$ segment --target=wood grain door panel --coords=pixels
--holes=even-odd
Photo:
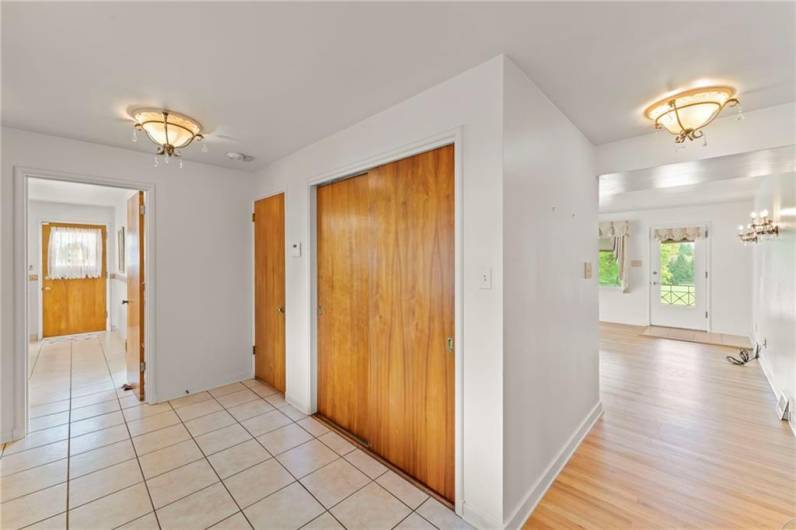
[[[255,376],[282,392],[285,391],[285,259],[284,193],[256,201],[254,216],[255,260]]]
[[[372,449],[449,500],[454,499],[454,354],[447,349],[448,339],[454,337],[454,203],[453,146],[448,146],[376,168],[368,174],[371,181],[371,227],[369,344],[370,348],[369,395],[369,439]]]
[[[371,449],[449,500],[454,500],[454,353],[448,349],[448,340],[454,338],[454,146],[447,146],[369,170],[367,174],[317,188],[318,242],[318,412],[368,442]]]
[[[127,324],[126,353],[127,381],[140,400],[145,400],[145,384],[143,364],[145,360],[145,317],[144,299],[145,279],[145,258],[144,251],[145,247],[144,220],[144,192],[138,192],[127,200],[126,265],[127,291]]]
[[[42,265],[42,329],[44,337],[49,337],[81,333],[104,331],[107,325],[107,228],[103,225],[98,225],[63,223],[48,223],[42,225],[42,241],[41,245]],[[50,279],[48,266],[49,256],[49,240],[51,227],[71,227],[95,229],[101,230],[102,244],[102,275],[98,278],[72,279]]]
[[[318,308],[319,312],[317,336],[319,351],[324,353],[318,356],[318,409],[320,413],[363,440],[367,440],[368,364],[368,333],[369,222],[368,211],[369,181],[366,175],[322,186],[317,191],[317,218]]]

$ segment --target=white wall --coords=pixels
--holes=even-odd
[[[107,261],[107,272],[112,272],[113,257],[115,252],[116,246],[114,239],[114,209],[110,207],[70,204],[41,201],[28,201],[28,260],[29,266],[28,275],[38,275],[38,280],[28,282],[28,334],[38,336],[40,311],[39,304],[39,294],[41,286],[41,227],[43,222],[65,222],[107,225],[106,255]],[[107,303],[109,300],[111,279],[107,281],[106,303],[109,307],[109,322],[113,321],[114,306]]]
[[[751,336],[752,292],[752,264],[751,249],[743,245],[737,238],[737,225],[747,222],[752,206],[752,201],[671,208],[641,210],[600,214],[599,221],[628,220],[632,224],[629,249],[631,260],[641,260],[641,267],[631,267],[627,293],[612,287],[599,287],[600,321],[649,326],[650,272],[650,256],[651,248],[650,229],[655,226],[668,225],[683,225],[709,223],[710,231],[707,241],[710,254],[710,328],[712,332]]]
[[[153,167],[153,156],[131,151],[11,129],[2,128],[2,161],[0,239],[2,306],[2,411],[2,440],[7,439],[22,420],[14,415],[14,366],[24,360],[24,352],[15,352],[15,332],[13,315],[22,309],[22,301],[14,299],[14,192],[14,165],[155,184],[157,225],[155,232],[157,284],[155,295],[156,330],[153,336],[158,369],[150,377],[150,397],[162,400],[178,396],[186,390],[196,391],[251,376],[252,372],[251,350],[252,232],[250,217],[254,178],[250,174],[187,161],[182,171],[176,165]]]
[[[286,257],[286,310],[287,398],[306,411],[312,410],[310,268],[311,258],[308,183],[312,180],[459,127],[462,135],[461,155],[463,182],[463,194],[460,206],[463,210],[463,337],[456,338],[463,351],[463,373],[464,401],[462,405],[465,436],[463,447],[463,490],[464,514],[471,520],[489,521],[488,526],[499,526],[502,520],[502,297],[503,291],[501,205],[502,200],[501,91],[503,59],[498,57],[274,163],[260,174],[257,196],[286,190],[286,237],[288,244],[302,241],[305,252],[301,258]],[[490,267],[493,272],[493,290],[479,289],[479,271]]]
[[[505,64],[504,89],[503,269],[505,290],[503,299],[504,385],[504,456],[504,522],[511,528],[520,527],[555,475],[545,472],[566,460],[557,459],[572,437],[577,444],[581,425],[599,415],[599,374],[596,278],[584,279],[584,262],[594,262],[597,249],[597,181],[593,146],[518,67],[508,60]]]
[[[773,219],[781,225],[782,233],[778,239],[764,241],[752,246],[754,257],[754,341],[761,344],[765,341],[768,345],[761,350],[761,365],[777,395],[784,393],[791,401],[791,407],[796,404],[796,352],[796,172],[764,178],[755,200],[755,210],[768,209]]]
[[[701,141],[688,142],[678,149],[672,137],[668,132],[660,131],[600,145],[596,149],[597,170],[600,174],[655,167],[671,163],[689,161],[792,145],[796,136],[796,103],[789,103],[744,113],[744,120],[737,120],[733,109],[727,109],[725,117],[718,119],[705,129],[708,145],[703,146]]]

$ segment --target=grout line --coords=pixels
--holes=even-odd
[[[134,455],[135,455],[141,477],[153,510],[158,528],[162,528],[154,504],[149,487],[146,481],[142,466],[141,465],[140,458],[129,429],[126,418],[124,418],[124,425],[127,431]],[[97,340],[103,359],[104,359],[106,368],[112,379],[112,372],[107,357],[105,349],[101,341]],[[117,401],[119,406],[121,407],[121,398],[117,395]]]
[[[249,525],[254,529],[254,526],[243,511],[238,501],[234,497],[229,489],[217,471],[207,457],[207,456],[201,446],[197,443],[195,438],[191,432],[187,428],[183,422],[183,427],[187,430],[191,438],[198,448],[200,452],[204,457],[204,460],[216,476],[221,484],[227,492],[229,496],[233,501],[238,509],[244,517]],[[222,408],[225,412],[227,410],[217,400],[216,401]],[[169,401],[169,405],[173,410],[174,408]],[[216,524],[221,521],[217,521],[212,524]],[[267,454],[271,454],[267,450],[266,451]],[[211,395],[212,399],[215,399],[212,395]]]
[[[73,351],[74,347],[72,342],[70,340],[70,352],[69,375],[69,383],[70,405],[68,415],[69,421],[67,430],[68,432],[66,456],[67,460],[66,479],[66,499],[65,508],[66,512],[65,519],[66,530],[69,530],[70,521],[69,514],[69,503],[70,485],[69,478],[70,474],[71,456],[71,403],[72,381],[73,359]]]

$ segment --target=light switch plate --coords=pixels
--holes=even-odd
[[[638,268],[642,266],[642,260],[631,260],[631,267]]]
[[[590,262],[584,262],[584,279],[591,279],[592,277],[592,263]]]
[[[296,257],[301,257],[301,243],[299,242],[295,242],[291,244],[291,256]]]
[[[482,268],[480,275],[480,289],[492,289],[492,273],[491,268]]]

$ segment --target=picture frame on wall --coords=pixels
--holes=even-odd
[[[125,256],[125,228],[121,227],[117,233],[117,245],[118,255],[117,264],[118,272],[124,274],[126,269]]]

